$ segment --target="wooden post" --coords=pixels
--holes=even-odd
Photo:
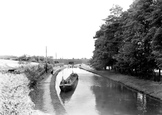
[[[46,74],[47,72],[47,45],[46,47]]]

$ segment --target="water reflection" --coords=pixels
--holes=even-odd
[[[63,75],[66,77],[71,73],[71,69],[65,69],[64,71],[59,73],[57,77],[56,83],[56,87],[54,89],[54,84],[47,85],[43,84],[37,91],[31,92],[32,93],[31,97],[36,106],[36,110],[37,109],[44,111],[45,107],[45,105],[49,105],[48,110],[47,112],[52,113],[52,108],[54,108],[55,114],[59,115],[61,114],[63,115],[67,113],[70,115],[158,115],[162,114],[162,104],[161,102],[149,97],[143,93],[137,92],[117,83],[110,80],[106,78],[94,75],[94,74],[78,69],[72,69],[77,72],[79,76],[79,80],[76,89],[71,92],[65,94],[65,93],[60,92],[59,86],[58,86],[61,80]],[[46,86],[47,86],[50,93],[47,91]],[[52,102],[48,101],[46,100],[52,100]],[[59,100],[61,100],[61,104]],[[47,99],[50,98],[52,99]],[[50,106],[51,103],[51,108]]]
[[[146,101],[147,103],[146,99],[146,95],[138,92],[137,95],[137,109],[140,111],[142,111],[140,112],[144,114],[146,111]]]
[[[162,105],[159,101],[152,99],[144,94],[131,90],[128,88],[122,85],[120,85],[112,81],[108,80],[104,79],[106,78],[101,78],[101,79],[96,81],[97,83],[98,81],[100,85],[96,86],[91,86],[91,89],[95,95],[96,107],[96,108],[100,113],[100,115],[108,115],[106,114],[114,115],[118,115],[116,114],[123,115],[157,115],[161,114],[162,106]],[[96,80],[94,75],[94,81]],[[150,102],[151,101],[153,102]]]
[[[66,93],[64,92],[60,92],[60,97],[62,101],[64,104],[68,102],[71,98],[75,90],[73,90],[71,91]]]
[[[95,105],[95,98],[91,90],[90,91],[90,87],[93,82],[93,81],[90,76],[94,74],[92,74],[87,72],[79,69],[73,69],[75,73],[76,70],[79,76],[79,79],[78,84],[74,92],[72,92],[68,95],[65,94],[63,100],[64,98],[63,103],[67,113],[70,115],[98,115],[94,105]],[[58,82],[60,78],[58,78],[63,76],[57,76]],[[57,88],[59,87],[55,88],[60,92],[60,89]],[[62,95],[60,95],[61,100],[62,99]],[[65,75],[65,72],[68,70],[65,70],[64,73]]]
[[[91,89],[95,95],[96,107],[96,108],[100,113],[102,115],[110,114],[111,115],[117,114],[121,115],[125,114],[136,115],[133,110],[135,109],[135,106],[132,105],[133,102],[134,104],[135,98],[134,92],[128,95],[129,91],[124,88],[122,87],[124,86],[118,85],[116,84],[111,81],[105,80],[107,79],[102,79],[100,82],[100,86],[92,86]]]
[[[147,101],[146,106],[146,113],[143,115],[161,115],[162,113],[162,103],[150,97],[146,96],[146,103]]]
[[[78,80],[77,79],[76,84],[77,84],[75,88],[75,89],[72,90],[68,92],[64,92],[60,91],[60,95],[59,93],[60,96],[61,101],[62,99],[63,104],[67,103],[71,98],[74,93],[76,88],[78,84]],[[59,85],[59,84],[58,83],[58,85]]]

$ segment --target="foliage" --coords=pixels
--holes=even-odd
[[[112,66],[115,62],[114,58],[113,58],[118,51],[120,43],[119,42],[121,41],[119,37],[120,33],[120,18],[119,18],[121,11],[122,13],[122,8],[118,6],[116,6],[111,9],[111,15],[110,15],[105,19],[106,23],[102,25],[99,31],[97,31],[95,36],[94,39],[96,39],[95,42],[95,47],[94,54],[91,60],[91,64],[97,69],[102,69],[107,67],[105,66]],[[119,30],[117,33],[116,30]]]
[[[34,114],[34,110],[33,109],[34,105],[30,99],[30,97],[28,95],[30,91],[27,86],[28,82],[29,82],[27,78],[24,75],[20,74],[15,75],[15,74],[4,73],[0,73],[0,114],[3,115],[30,115]]]
[[[31,88],[35,86],[38,79],[39,79],[40,75],[40,73],[44,73],[45,71],[44,67],[38,66],[30,66],[32,67],[28,67],[24,70],[26,71],[24,72],[27,77],[28,78],[30,82],[29,83],[29,87]]]
[[[34,88],[36,86],[37,82],[38,82],[43,79],[42,77],[44,76],[42,76],[46,71],[46,65],[40,64],[39,65],[31,66],[27,66],[25,69],[24,73],[29,80],[30,81],[28,85],[30,89],[31,88]],[[51,71],[53,66],[49,64],[47,64],[47,73],[50,69]]]
[[[88,63],[89,59],[84,58],[80,59],[60,59],[62,58],[58,59],[54,59],[50,56],[48,57],[47,58],[47,63],[49,64],[56,65],[56,66],[60,64],[62,65],[65,64],[69,64],[69,62],[73,61],[74,63],[75,64]],[[44,63],[46,62],[46,58],[42,56],[30,56],[25,55],[21,56],[18,58],[19,62],[19,64],[27,64],[31,62]]]
[[[133,75],[140,76],[146,79],[151,79],[154,74],[154,70],[162,68],[162,27],[161,29],[162,24],[161,20],[162,10],[162,2],[159,0],[136,0],[130,7],[126,12],[122,12],[120,6],[116,6],[110,9],[110,15],[105,19],[105,23],[101,27],[96,33],[95,37],[95,48],[92,59],[90,61],[93,67],[102,69],[108,66],[112,66],[112,68],[120,72]]]
[[[45,62],[46,60],[47,59],[43,56],[30,56],[25,55],[21,56],[17,59],[20,61],[25,62],[23,61],[28,62]],[[52,62],[50,57],[48,57],[47,60],[48,63]]]
[[[24,74],[11,74],[13,73],[0,72],[0,115],[49,115],[38,110],[34,110],[34,104],[31,100],[29,96],[30,90],[28,86],[29,82],[30,82]]]

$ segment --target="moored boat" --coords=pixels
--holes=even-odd
[[[61,81],[59,86],[62,92],[68,92],[75,89],[78,83],[78,75],[75,73],[71,73],[70,75],[66,80],[62,79],[62,81]]]

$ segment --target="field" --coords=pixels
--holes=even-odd
[[[19,64],[19,62],[18,61],[10,60],[0,59],[0,70],[4,70],[12,68],[16,68],[22,66],[35,65],[39,64],[38,63],[32,62],[33,63],[23,64]]]

